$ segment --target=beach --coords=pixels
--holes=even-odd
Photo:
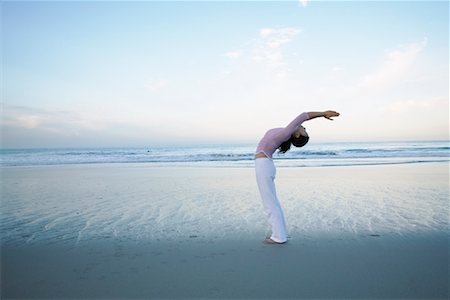
[[[0,300],[9,299],[342,299],[450,300],[450,210],[449,1],[234,1],[180,1],[150,0],[136,1],[0,0],[1,21],[0,180]]]
[[[1,258],[1,298],[123,298],[220,299],[334,299],[339,298],[370,299],[447,299],[449,295],[449,163],[420,163],[366,166],[310,167],[278,167],[276,180],[277,192],[285,213],[290,237],[287,245],[266,245],[261,242],[268,233],[268,227],[259,198],[253,169],[234,167],[165,167],[142,163],[2,167]]]

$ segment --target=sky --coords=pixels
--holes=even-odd
[[[304,1],[162,2],[140,1],[27,2],[5,1],[1,2],[2,84],[1,115],[1,148],[63,147],[132,147],[179,144],[257,143],[268,129],[285,126],[301,112],[335,110],[342,114],[332,122],[322,118],[304,122],[312,142],[449,140],[449,5],[447,1]]]

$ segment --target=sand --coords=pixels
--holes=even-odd
[[[279,197],[285,210],[290,237],[287,245],[266,245],[261,243],[268,229],[258,196],[253,168],[156,167],[146,164],[114,164],[26,167],[2,167],[2,209],[1,298],[154,298],[295,299],[302,298],[447,299],[449,295],[449,169],[448,163],[422,163],[405,165],[306,168],[278,168],[276,181]]]

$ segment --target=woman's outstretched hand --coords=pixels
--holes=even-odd
[[[323,117],[324,117],[329,120],[333,120],[332,117],[336,117],[340,115],[338,112],[329,110],[330,111],[327,111],[323,112]]]

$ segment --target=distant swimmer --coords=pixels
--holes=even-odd
[[[263,243],[272,244],[282,244],[287,242],[287,230],[284,215],[279,201],[276,194],[276,190],[274,181],[276,173],[276,169],[272,157],[273,153],[278,149],[280,153],[284,153],[288,151],[293,144],[296,147],[302,147],[308,143],[309,137],[305,129],[301,124],[305,121],[320,117],[323,117],[329,120],[333,120],[332,117],[336,117],[340,114],[335,111],[326,111],[324,112],[305,112],[299,115],[284,128],[275,128],[268,130],[260,141],[257,147],[255,157],[255,167],[257,183],[265,211],[272,230],[271,236],[265,239]]]

